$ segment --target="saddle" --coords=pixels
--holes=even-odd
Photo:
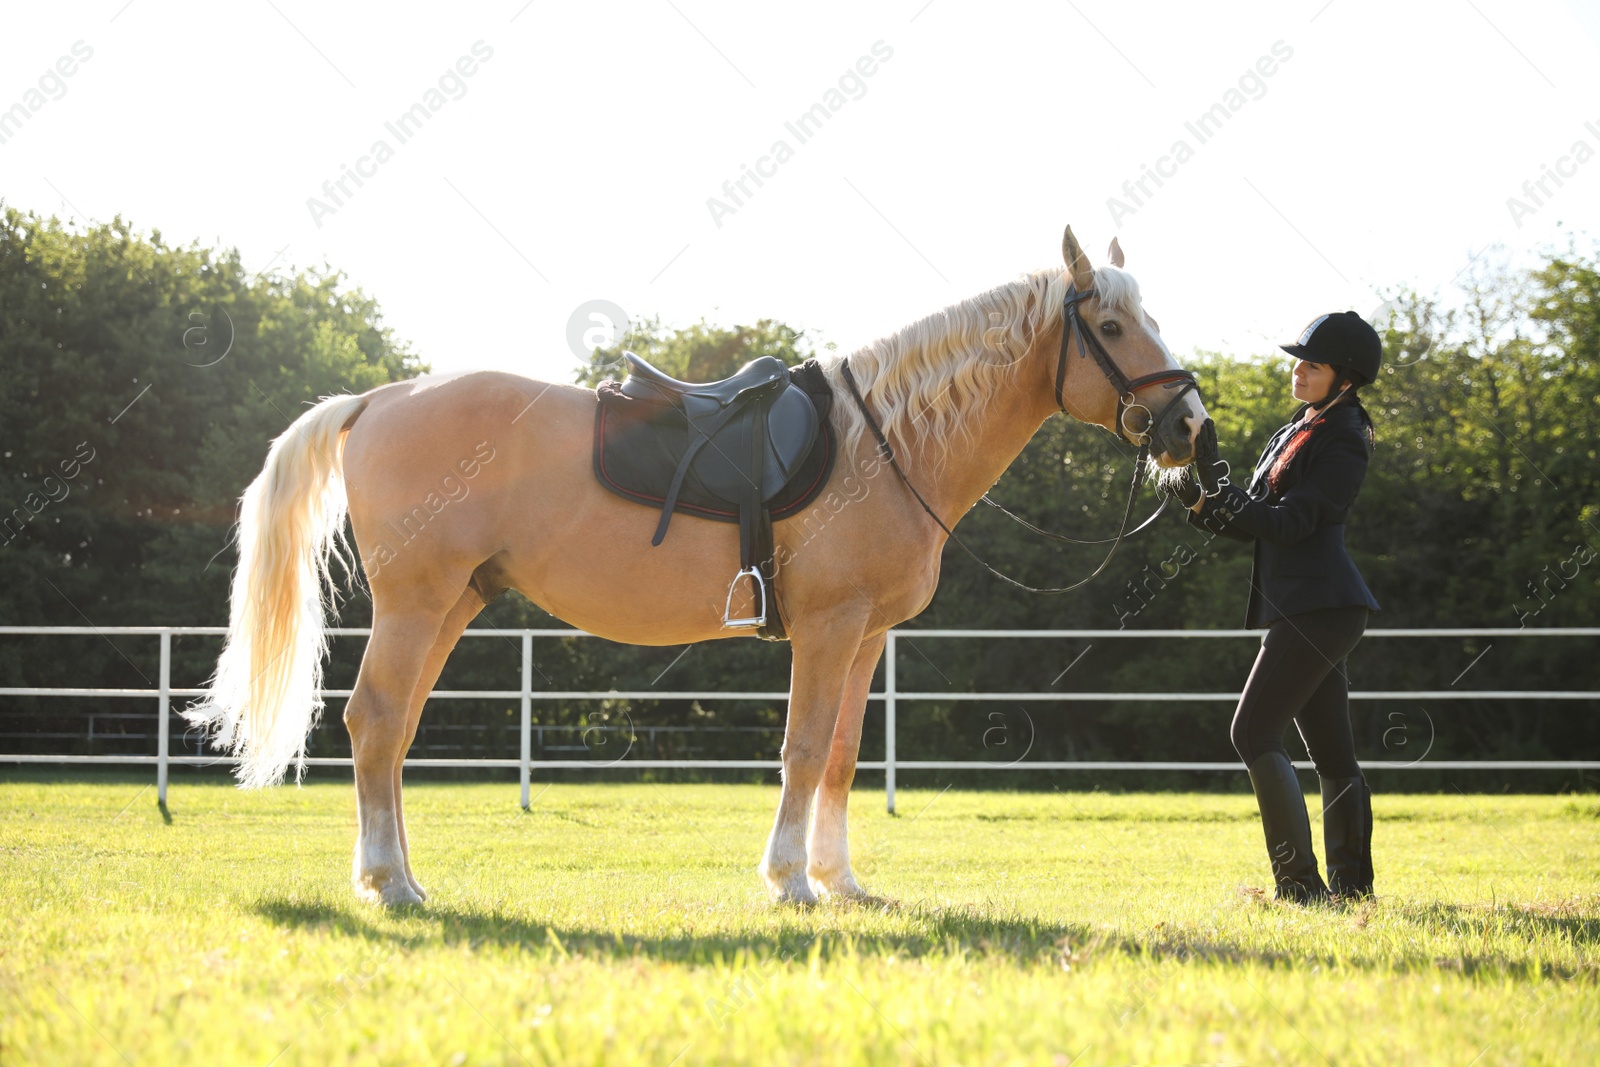
[[[831,470],[835,449],[827,419],[832,393],[815,360],[792,369],[773,356],[757,358],[726,379],[708,383],[683,382],[668,376],[631,352],[624,354],[629,373],[623,381],[599,385],[594,448],[594,473],[603,487],[627,499],[657,507],[661,514],[650,544],[661,545],[675,512],[740,524],[740,568],[731,582],[724,614],[724,627],[757,629],[762,637],[779,640],[785,636],[772,594],[775,572],[772,521],[802,510],[819,493]],[[733,617],[734,599],[743,581],[749,581],[755,610],[741,617]]]

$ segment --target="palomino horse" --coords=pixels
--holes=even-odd
[[[572,626],[620,643],[673,645],[739,635],[722,627],[726,588],[736,557],[737,527],[680,515],[662,546],[648,546],[657,514],[601,489],[590,468],[596,395],[590,390],[488,372],[394,382],[361,395],[325,398],[274,441],[262,472],[243,496],[228,638],[209,695],[187,715],[239,756],[243,786],[273,785],[302,757],[318,713],[329,557],[340,549],[347,513],[372,594],[373,630],[344,717],[352,743],[359,826],[352,880],[360,897],[385,904],[420,903],[426,895],[411,870],[401,799],[401,770],[428,695],[464,628],[497,594],[512,588]],[[1068,228],[1063,248],[1067,269],[1044,269],[948,308],[848,356],[849,370],[910,482],[947,526],[955,523],[1002,474],[1046,418],[1059,409],[1143,444],[1146,429],[1168,444],[1156,461],[1165,468],[1187,463],[1205,414],[1197,393],[1167,393],[1178,370],[1113,242],[1111,267],[1093,270]],[[935,594],[945,534],[886,465],[843,378],[841,358],[826,363],[841,451],[819,508],[776,524],[777,603],[794,649],[779,806],[759,871],[775,900],[811,902],[820,894],[865,895],[850,869],[846,816],[869,687],[889,629],[917,615]],[[1130,430],[1124,415],[1134,408],[1163,413]],[[1069,355],[1063,332],[1074,322],[1084,333]]]

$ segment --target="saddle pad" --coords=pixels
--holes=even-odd
[[[688,443],[688,423],[681,411],[669,403],[634,398],[622,393],[619,382],[607,381],[598,386],[593,453],[594,474],[602,486],[620,497],[661,510],[669,483]],[[790,369],[791,381],[807,393],[817,410],[821,428],[816,441],[791,479],[766,505],[775,521],[807,508],[826,484],[836,457],[836,442],[828,416],[833,396],[819,364],[812,360]],[[687,474],[673,511],[725,522],[739,521],[738,506],[711,494],[692,472]]]

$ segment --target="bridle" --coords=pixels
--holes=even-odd
[[[1179,368],[1170,368],[1130,379],[1113,360],[1097,336],[1084,322],[1080,307],[1082,302],[1098,294],[1093,287],[1080,292],[1072,283],[1064,299],[1062,336],[1054,385],[1054,397],[1059,410],[1069,415],[1063,392],[1069,359],[1070,341],[1076,339],[1080,359],[1092,355],[1099,369],[1117,392],[1116,429],[1132,444],[1152,448],[1161,443],[1161,424],[1169,412],[1191,391],[1200,391],[1194,372]],[[1181,381],[1184,386],[1153,416],[1148,406],[1138,402],[1136,394],[1141,388]],[[1131,429],[1127,422],[1127,415],[1135,409],[1144,411],[1148,422],[1143,430]]]
[[[1128,528],[1138,487],[1142,481],[1154,446],[1160,441],[1160,421],[1190,391],[1200,391],[1194,373],[1177,367],[1128,379],[1083,321],[1079,304],[1097,293],[1093,288],[1079,292],[1074,284],[1068,288],[1063,307],[1062,338],[1053,392],[1059,410],[1068,415],[1063,393],[1071,338],[1077,338],[1080,359],[1092,354],[1099,368],[1117,391],[1118,403],[1115,423],[1124,438],[1140,447],[1124,513],[1106,556],[1088,577],[1065,587],[1038,588],[1022,583],[995,569],[964,544],[933,510],[904,473],[883,431],[865,401],[845,358],[840,361],[840,373],[875,439],[880,452],[918,503],[948,538],[994,576],[1015,587],[1031,593],[1058,594],[1078,589],[1102,574],[1125,537],[1148,527],[1164,512],[1168,499],[1165,495],[1155,513],[1132,532]],[[1136,391],[1149,386],[1181,381],[1185,384],[1142,430],[1131,430],[1126,423],[1126,414],[1136,408],[1151,416],[1150,408],[1138,402]],[[1080,541],[1036,527],[985,497],[981,498],[1035,533],[1058,540],[1081,544],[1102,544],[1108,541]]]

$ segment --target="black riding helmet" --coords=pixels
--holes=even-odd
[[[1331,365],[1338,373],[1327,397],[1313,405],[1319,409],[1331,401],[1348,382],[1358,387],[1375,380],[1382,363],[1382,343],[1375,329],[1353,310],[1320,315],[1309,323],[1294,343],[1279,345],[1282,350],[1306,362]]]

